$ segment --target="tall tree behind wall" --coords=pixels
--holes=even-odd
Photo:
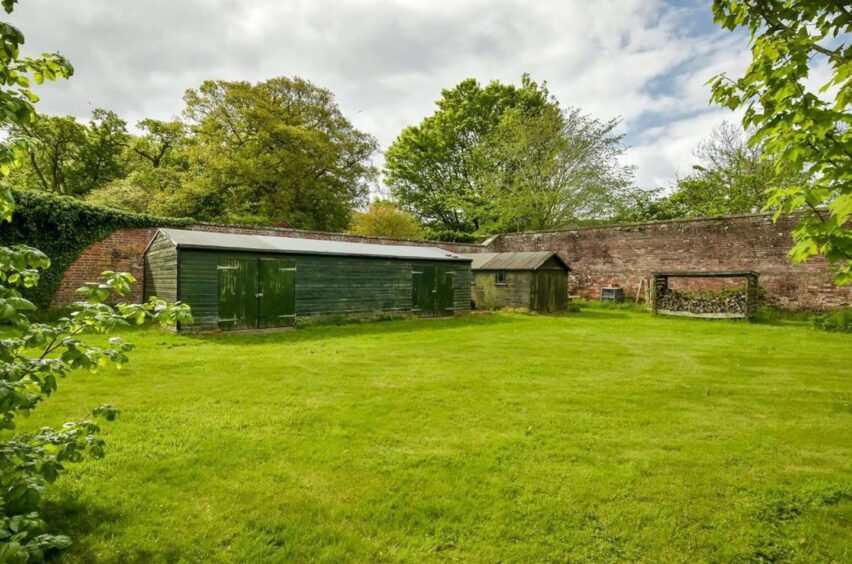
[[[357,130],[340,111],[331,92],[302,79],[281,77],[255,84],[244,82],[209,81],[185,94],[186,108],[184,112],[194,138],[187,148],[188,175],[175,199],[173,210],[179,215],[207,219],[284,224],[305,229],[342,230],[348,226],[353,208],[364,202],[376,173],[370,159],[378,149],[374,137]]]

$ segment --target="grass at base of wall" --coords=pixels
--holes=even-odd
[[[58,559],[63,562],[502,561],[843,562],[852,556],[852,347],[849,335],[820,333],[807,327],[656,317],[627,311],[592,307],[561,316],[497,314],[339,326],[316,326],[297,331],[247,335],[178,335],[156,330],[133,331],[125,336],[138,346],[124,370],[74,375],[22,425],[22,431],[74,419],[105,402],[123,410],[117,421],[104,425],[107,457],[73,466],[47,493],[51,529],[71,535],[75,545]]]

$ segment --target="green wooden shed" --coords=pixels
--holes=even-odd
[[[569,266],[553,251],[530,252],[479,253],[467,255],[472,261],[471,295],[473,307],[477,309],[497,309],[506,307],[523,308],[543,313],[550,313],[564,311],[567,303]]]
[[[144,256],[144,295],[190,304],[195,322],[189,330],[272,328],[293,325],[297,317],[336,314],[367,314],[381,312],[413,313],[422,316],[449,316],[470,310],[470,259],[435,247],[403,246],[160,228],[149,244]]]

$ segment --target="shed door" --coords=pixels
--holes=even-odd
[[[412,312],[424,317],[434,315],[435,301],[434,289],[435,281],[435,267],[430,265],[417,265],[412,270]]]
[[[543,313],[550,313],[562,311],[566,310],[567,298],[567,286],[568,272],[557,270],[541,270],[532,273],[531,294],[531,309]]]
[[[229,258],[220,258],[218,265],[218,325],[222,330],[252,328],[257,327],[258,308],[257,293],[257,259]]]
[[[295,263],[290,260],[268,259],[260,259],[258,271],[259,289],[259,316],[261,328],[289,326],[293,325],[295,321]]]
[[[435,294],[434,315],[439,316],[446,316],[454,314],[454,302],[455,272],[449,267],[442,266],[436,267],[435,288]]]

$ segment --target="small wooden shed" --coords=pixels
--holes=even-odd
[[[479,253],[466,255],[472,260],[471,294],[473,307],[477,309],[497,309],[505,307],[527,308],[532,311],[547,313],[565,311],[567,302],[569,266],[553,251],[530,252]]]
[[[293,325],[297,317],[330,314],[367,314],[381,312],[413,313],[422,316],[449,316],[470,310],[470,259],[435,247],[403,246],[172,229],[160,229],[149,244],[144,257],[144,297],[154,296],[190,304],[195,321],[190,330],[270,328]]]

